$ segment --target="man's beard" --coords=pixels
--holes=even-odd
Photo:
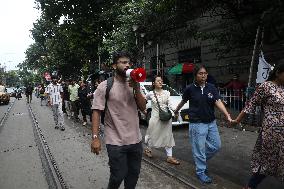
[[[125,77],[126,79],[126,71],[118,69],[116,69],[116,74],[122,77]]]

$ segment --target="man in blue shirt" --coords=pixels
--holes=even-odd
[[[228,121],[232,123],[232,120],[224,105],[221,101],[218,91],[214,85],[206,82],[208,73],[204,66],[200,67],[196,66],[194,72],[195,81],[185,89],[182,100],[179,104],[174,112],[176,116],[183,105],[189,100],[189,119],[190,125],[189,130],[189,134],[192,147],[192,152],[196,167],[196,174],[199,180],[203,183],[211,183],[212,179],[206,175],[207,169],[206,161],[213,157],[215,153],[219,150],[221,146],[221,142],[218,130],[216,123],[216,119],[214,113],[214,107],[216,106],[225,116]]]

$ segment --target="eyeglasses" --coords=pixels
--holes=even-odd
[[[116,63],[125,64],[133,64],[129,61],[119,61]]]
[[[198,75],[202,75],[200,76],[205,75],[205,76],[209,74],[206,72],[199,72]]]

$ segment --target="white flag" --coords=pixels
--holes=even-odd
[[[266,62],[266,60],[264,58],[262,50],[259,57],[259,61],[257,74],[256,83],[261,83],[265,82],[268,78],[269,74],[272,69],[272,66]]]

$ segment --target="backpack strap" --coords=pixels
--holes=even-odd
[[[105,102],[105,110],[107,106],[107,101],[109,97],[109,93],[113,85],[114,79],[113,77],[109,77],[107,80],[107,85],[105,97],[106,101]]]

